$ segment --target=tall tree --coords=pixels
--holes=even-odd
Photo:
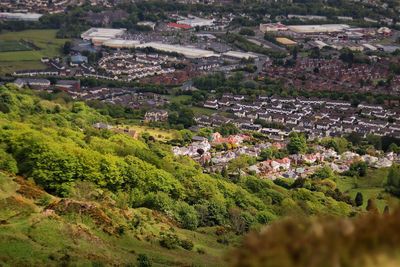
[[[361,192],[358,192],[356,195],[355,199],[355,203],[357,207],[359,207],[363,205],[363,196]]]

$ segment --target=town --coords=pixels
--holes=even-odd
[[[0,6],[0,266],[232,266],[277,267],[400,266],[398,221],[400,216],[400,2],[395,0],[13,0],[1,0]]]

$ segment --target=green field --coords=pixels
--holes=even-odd
[[[21,39],[34,44],[39,49],[28,51],[16,51],[0,52],[0,74],[8,73],[19,70],[32,69],[42,69],[46,67],[39,61],[43,57],[54,57],[60,55],[62,45],[69,39],[56,39],[56,30],[25,30],[27,31],[13,32],[7,32],[0,35],[0,50],[5,51],[8,46],[13,43],[18,43],[23,45],[20,41]],[[1,44],[3,43],[7,44],[5,48],[1,50]]]
[[[24,42],[13,40],[0,40],[0,52],[6,52],[25,51],[31,51],[32,49],[29,45],[22,43]]]
[[[384,192],[384,186],[389,170],[390,169],[383,168],[381,169],[369,169],[365,177],[353,177],[339,176],[336,182],[338,187],[341,191],[349,193],[353,200],[358,192],[362,192],[364,201],[362,208],[365,209],[368,198],[375,198],[379,211],[383,211],[386,205],[392,206],[396,204],[395,198],[392,197]]]

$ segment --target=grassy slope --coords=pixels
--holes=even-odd
[[[54,57],[60,55],[60,49],[67,39],[56,39],[56,30],[27,30],[25,31],[4,33],[0,35],[0,40],[7,41],[17,41],[22,39],[34,43],[40,50],[7,52],[0,52],[0,74],[25,69],[43,69],[45,66],[39,62],[42,57]]]
[[[395,199],[384,193],[384,189],[383,189],[389,170],[385,168],[381,169],[368,169],[366,177],[353,178],[353,177],[340,176],[337,180],[337,184],[340,190],[344,192],[348,192],[353,199],[356,197],[357,192],[362,192],[364,201],[362,208],[365,209],[367,202],[368,198],[375,198],[378,207],[381,212],[387,204],[393,204],[390,202],[395,202]],[[383,198],[379,197],[383,195]]]
[[[180,266],[184,265],[207,266],[225,266],[222,256],[228,248],[216,242],[215,229],[209,228],[203,228],[196,231],[191,231],[179,229],[162,216],[146,209],[131,209],[123,210],[107,207],[107,215],[128,229],[121,235],[105,232],[96,220],[86,211],[50,214],[46,214],[45,207],[38,204],[43,197],[47,194],[32,184],[25,182],[19,178],[15,181],[4,173],[0,173],[0,252],[0,266],[11,266],[31,265],[39,266],[44,264],[56,267],[61,262],[80,265],[89,265],[96,262],[100,262],[108,264],[124,265],[130,263],[136,263],[137,254],[144,253],[149,256],[154,266]],[[193,251],[188,251],[181,249],[170,250],[160,247],[155,237],[161,232],[172,228],[180,238],[193,240],[195,247]],[[134,229],[129,229],[129,218],[134,217],[141,217],[140,226]],[[207,254],[200,254],[196,252],[196,248],[204,248]],[[102,209],[106,203],[93,203]],[[56,203],[60,200],[52,196],[52,202]]]

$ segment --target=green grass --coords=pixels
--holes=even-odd
[[[394,198],[384,192],[384,187],[389,170],[390,169],[384,168],[380,169],[368,169],[366,177],[353,177],[339,176],[336,182],[339,189],[344,192],[348,193],[354,199],[358,191],[363,194],[363,199],[364,199],[362,208],[365,209],[368,198],[375,198],[379,211],[383,211],[384,207],[389,204],[390,206],[396,202]]]
[[[14,40],[0,40],[0,52],[4,52],[19,51],[31,51],[32,49],[32,48],[22,42]]]
[[[9,73],[13,73],[14,71],[23,70],[36,70],[45,69],[47,65],[42,64],[40,61],[36,60],[32,60],[28,61],[0,61],[0,75],[2,74]]]
[[[205,115],[209,116],[217,112],[216,110],[212,109],[205,108],[199,107],[191,107],[190,109],[193,111],[195,115]]]
[[[187,95],[183,95],[175,96],[172,95],[167,97],[171,102],[176,103],[181,103],[186,101],[192,98],[190,97],[192,96]]]
[[[144,133],[148,133],[152,136],[157,140],[163,141],[167,141],[172,139],[176,139],[178,137],[178,133],[176,130],[170,129],[166,129],[166,130],[154,127],[135,125],[131,125],[133,126],[128,126],[129,128],[134,130],[140,135]],[[122,128],[128,127],[126,126],[122,126]]]
[[[23,40],[34,44],[38,49],[29,51],[18,51],[0,52],[0,74],[3,74],[19,70],[32,69],[43,69],[45,66],[39,61],[43,57],[52,57],[59,56],[61,52],[61,48],[68,39],[56,39],[56,30],[25,30],[27,31],[13,32],[7,32],[0,35],[0,39],[3,43],[5,42],[9,43],[16,42]]]

